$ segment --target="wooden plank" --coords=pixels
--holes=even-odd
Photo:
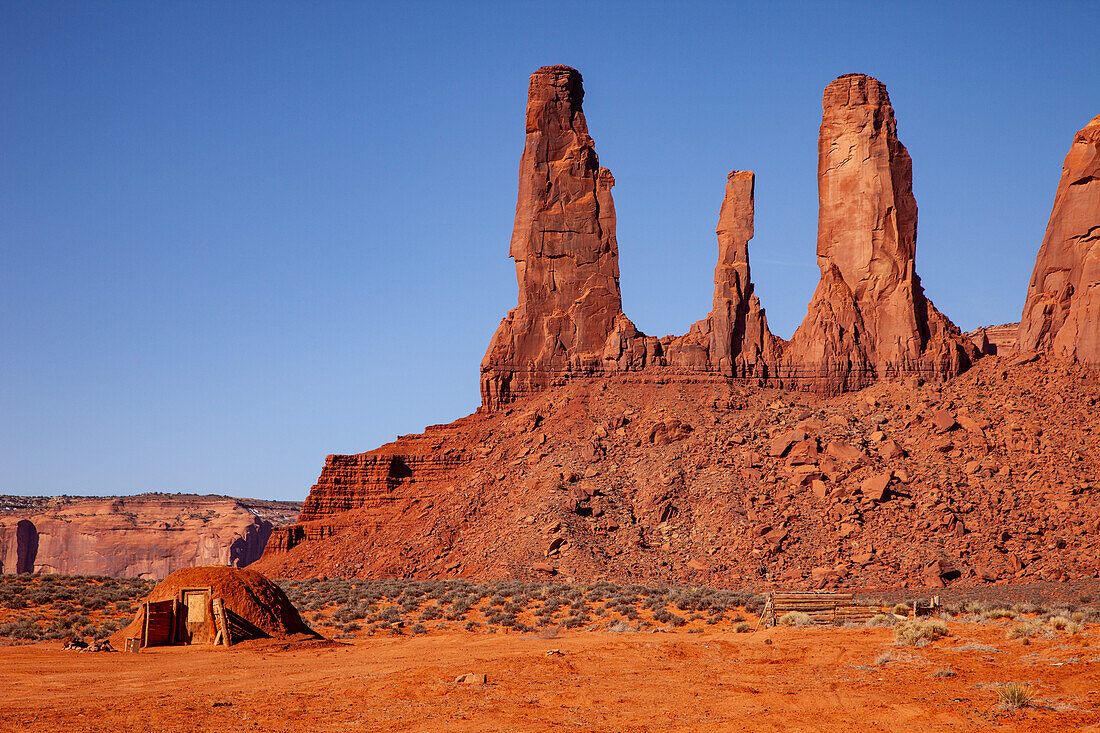
[[[219,597],[213,599],[212,603],[214,616],[217,629],[217,633],[213,644],[216,645],[221,641],[227,648],[232,644],[232,637],[229,624],[227,623],[223,599]]]

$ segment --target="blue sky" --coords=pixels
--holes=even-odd
[[[624,309],[647,334],[681,333],[709,310],[716,245],[714,230],[728,170],[756,170],[756,236],[749,248],[754,279],[774,332],[788,338],[802,318],[816,282],[816,141],[822,88],[839,74],[863,71],[886,82],[911,157],[920,216],[917,267],[930,298],[962,328],[1017,320],[1071,135],[1100,112],[1100,69],[1094,57],[1100,2],[880,3],[245,3],[185,2],[21,3],[0,4],[0,453],[0,493],[59,494],[196,491],[268,498],[303,499],[328,453],[359,452],[473,411],[478,403],[478,363],[499,320],[516,301],[514,266],[508,258],[528,75],[542,64],[569,63],[585,75],[585,112],[602,162],[614,172]]]

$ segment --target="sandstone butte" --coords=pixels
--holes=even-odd
[[[681,337],[642,335],[621,310],[611,173],[600,165],[583,115],[580,73],[555,65],[532,74],[511,255],[516,261],[519,301],[492,338],[481,367],[482,407],[477,413],[358,455],[329,455],[296,525],[275,529],[258,568],[291,578],[319,574],[497,578],[553,575],[577,582],[605,579],[735,586],[763,582],[827,587],[842,584],[883,586],[1091,578],[1100,573],[1100,438],[1093,429],[1100,379],[1088,358],[1100,327],[1094,297],[1097,281],[1096,121],[1079,134],[1066,164],[1022,321],[963,334],[926,298],[915,270],[917,216],[910,157],[897,136],[894,113],[883,83],[862,74],[843,75],[825,88],[819,143],[819,285],[790,343],[772,335],[750,279],[748,243],[753,237],[754,173],[735,170],[728,178],[717,229],[719,247],[712,311]],[[1017,357],[1016,336],[1028,353]]]
[[[177,569],[194,565],[216,564],[243,567],[260,559],[273,528],[297,521],[298,503],[235,499],[230,497],[171,494],[148,494],[124,497],[0,497],[0,573],[48,573],[161,579]]]

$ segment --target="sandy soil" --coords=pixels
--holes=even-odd
[[[702,731],[1002,730],[1008,731],[1100,730],[1100,645],[1095,642],[1097,627],[1090,625],[1086,634],[1032,639],[1029,645],[1005,639],[1006,621],[983,624],[951,623],[952,636],[922,648],[894,646],[890,629],[775,629],[746,634],[718,631],[697,634],[581,632],[548,639],[529,634],[441,633],[415,637],[375,637],[332,646],[285,649],[272,645],[159,648],[136,655],[64,652],[54,643],[0,648],[0,684],[6,693],[0,717],[2,730],[297,731],[385,730],[390,731]],[[1034,706],[1014,713],[997,709],[996,685],[1011,681],[1031,684]],[[469,672],[487,674],[488,684],[455,684],[454,678]],[[932,675],[951,669],[955,676]]]

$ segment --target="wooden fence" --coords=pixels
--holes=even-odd
[[[840,624],[849,623],[862,624],[881,612],[880,606],[856,602],[852,593],[803,592],[776,592],[769,594],[760,622],[765,627],[774,626],[783,615],[790,612],[806,613],[815,624]]]

